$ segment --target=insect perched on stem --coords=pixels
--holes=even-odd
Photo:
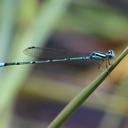
[[[14,62],[2,62],[0,63],[0,67],[10,66],[12,65],[16,65],[33,64],[39,64],[50,63],[57,62],[74,61],[80,61],[80,60],[84,62],[88,60],[93,61],[91,60],[98,61],[105,61],[106,63],[106,68],[109,64],[110,66],[110,60],[111,60],[115,58],[115,54],[113,50],[109,50],[105,52],[98,51],[94,51],[89,53],[87,53],[83,55],[74,55],[74,56],[72,55],[67,51],[61,49],[45,48],[43,49],[39,47],[29,47],[27,48],[23,51],[25,54],[33,57],[37,57],[42,50],[44,52],[49,54],[47,55],[49,56],[41,58],[41,60],[34,61],[30,61]]]

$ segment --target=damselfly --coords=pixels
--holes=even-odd
[[[53,54],[48,54],[48,56],[41,58],[41,60],[34,61],[30,61],[14,62],[2,62],[0,63],[0,67],[10,66],[12,65],[16,65],[33,64],[38,64],[51,63],[56,62],[73,61],[82,61],[84,62],[88,60],[93,61],[91,60],[100,61],[106,61],[106,65],[110,65],[110,60],[114,59],[115,58],[115,54],[113,50],[109,50],[105,52],[98,51],[94,51],[81,56],[82,55],[75,55],[75,56],[68,54],[70,53],[64,50],[60,50],[50,48],[46,48],[45,47],[44,52],[48,53],[52,53]],[[42,51],[42,48],[38,47],[29,47],[24,50],[24,53],[30,56],[35,57]],[[61,55],[62,53],[63,55],[63,56]],[[56,56],[57,54],[57,58]],[[59,51],[59,54],[58,52]]]

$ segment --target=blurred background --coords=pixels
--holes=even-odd
[[[113,49],[117,57],[127,45],[128,39],[128,2],[125,0],[10,0],[0,0],[0,62],[30,61],[39,59],[43,56],[48,57],[47,53],[43,52],[43,48],[47,48],[64,49],[70,53],[79,53],[84,55],[84,53],[95,51],[106,51],[109,49]],[[105,68],[104,63],[99,70],[97,63],[93,62],[74,61],[70,62],[61,62],[32,65],[23,65],[3,67],[0,68],[0,128],[46,128],[50,123],[65,106],[75,96],[86,86],[100,74]],[[128,58],[127,56],[101,85],[88,99],[86,103],[82,105],[63,126],[65,128],[128,128],[128,99],[127,101],[128,93],[128,64],[127,62]],[[23,54],[23,50],[28,47],[32,47],[33,46],[41,47],[42,51],[38,58],[32,58]],[[61,55],[58,51],[55,55]]]

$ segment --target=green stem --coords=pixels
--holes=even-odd
[[[49,128],[57,128],[61,127],[64,122],[79,108],[82,104],[96,89],[104,80],[112,71],[120,62],[128,53],[128,47],[125,48],[125,49],[116,60],[113,64],[102,73],[93,81],[80,92],[77,96],[73,98],[70,102],[59,114],[51,123],[48,127]]]

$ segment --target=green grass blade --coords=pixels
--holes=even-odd
[[[113,70],[120,62],[128,53],[128,47],[126,47],[126,48],[120,55],[113,64],[102,73],[93,81],[86,87],[75,97],[72,100],[59,114],[51,123],[48,128],[58,128],[72,115],[82,104],[96,89],[105,79]]]
[[[16,14],[18,9],[19,3],[19,1],[15,0],[4,0],[2,1],[1,2],[2,6],[1,7],[1,15],[0,19],[1,17],[0,22],[1,20],[0,29],[0,40],[1,44],[0,51],[1,52],[0,57],[1,60],[5,60],[7,59],[7,55],[9,50],[9,48],[11,45],[11,43],[13,39],[14,33],[15,35],[14,31],[16,19]]]

